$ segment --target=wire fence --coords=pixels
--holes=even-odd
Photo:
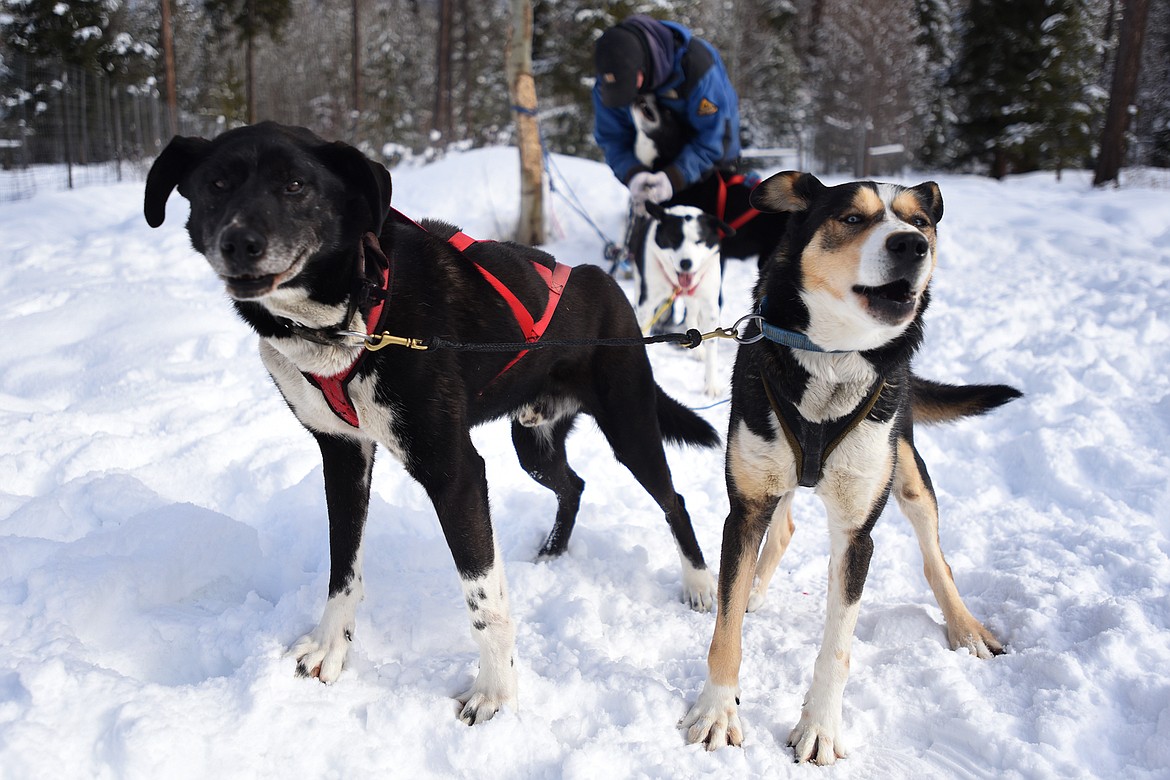
[[[18,67],[12,93],[0,115],[0,203],[28,198],[39,192],[141,179],[147,166],[173,134],[166,108],[154,86],[128,86],[117,84],[105,73],[62,65],[53,72],[22,73]],[[216,131],[214,118],[179,116],[175,132],[183,134],[208,135]]]

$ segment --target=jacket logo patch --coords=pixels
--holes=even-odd
[[[706,98],[703,98],[698,106],[697,113],[700,116],[708,116],[716,114],[719,110],[717,106]]]

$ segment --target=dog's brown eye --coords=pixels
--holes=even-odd
[[[304,183],[300,180],[292,180],[285,186],[285,192],[289,194],[296,194],[301,192],[304,188]]]

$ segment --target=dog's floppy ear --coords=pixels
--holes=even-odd
[[[943,213],[943,202],[939,186],[934,181],[929,181],[918,185],[912,189],[917,195],[925,207],[931,215],[932,219],[936,224],[941,220]]]
[[[713,215],[704,213],[703,218],[708,220],[710,227],[721,234],[721,238],[730,238],[736,235],[736,229],[724,221]]]
[[[648,200],[644,202],[644,206],[648,214],[654,219],[661,222],[664,218],[666,214],[666,209],[660,204],[656,202]]]
[[[776,174],[761,182],[752,190],[749,200],[752,207],[760,211],[772,213],[783,212],[801,212],[809,208],[815,196],[826,188],[814,175],[795,171],[785,171]]]
[[[147,176],[144,201],[144,213],[147,223],[154,228],[161,226],[165,219],[165,207],[170,194],[193,168],[201,161],[210,142],[205,138],[193,137],[175,136],[155,160]]]
[[[356,148],[342,142],[335,142],[321,146],[318,154],[326,165],[343,179],[348,190],[360,195],[366,203],[373,221],[370,230],[376,234],[380,234],[382,225],[389,211],[392,191],[391,176],[384,166],[372,160]]]

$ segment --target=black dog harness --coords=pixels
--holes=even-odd
[[[786,439],[795,457],[798,483],[802,487],[814,487],[822,480],[825,461],[846,436],[860,424],[872,410],[885,386],[884,378],[878,377],[857,407],[845,416],[828,422],[813,423],[801,416],[795,405],[781,398],[767,378],[761,380],[770,404],[780,423]]]
[[[515,294],[500,280],[480,265],[471,261],[474,267],[508,304],[527,342],[534,343],[542,337],[557,307],[572,268],[555,262],[552,269],[533,261],[534,268],[549,288],[549,295],[544,312],[539,319],[534,319]],[[360,427],[360,420],[349,393],[348,385],[356,376],[369,351],[363,348],[348,368],[332,376],[304,373],[305,378],[321,391],[332,411],[343,421],[355,428]],[[382,252],[374,234],[368,232],[359,244],[359,274],[364,276],[367,251],[376,258],[378,277],[375,290],[371,295],[375,300],[367,317],[367,334],[372,337],[381,332],[391,285],[392,269],[390,259]],[[479,241],[458,230],[446,240],[460,253]],[[529,350],[522,350],[493,378],[493,382],[510,369],[527,354]],[[421,225],[391,207],[390,216],[425,230]]]

